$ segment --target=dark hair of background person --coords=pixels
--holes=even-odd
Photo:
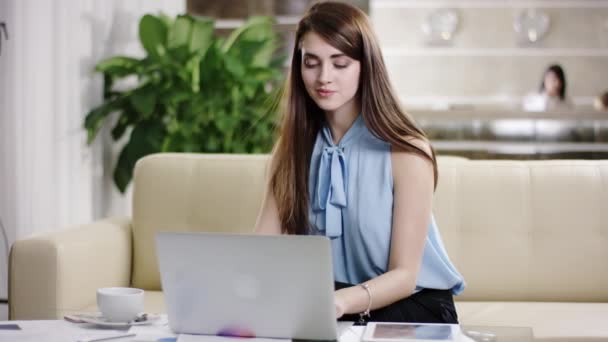
[[[608,91],[604,91],[600,96],[599,99],[601,103],[605,109],[608,109]]]
[[[541,82],[540,87],[540,91],[541,93],[545,91],[545,76],[550,72],[554,73],[558,79],[559,79],[561,84],[561,88],[559,94],[560,99],[563,100],[565,99],[566,89],[567,84],[566,81],[565,74],[563,69],[560,65],[556,64],[553,64],[548,67],[544,73]]]

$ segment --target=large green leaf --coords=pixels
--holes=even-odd
[[[115,141],[120,139],[124,134],[129,126],[135,125],[137,115],[129,111],[125,110],[119,118],[116,123],[111,132],[112,137]]]
[[[267,39],[258,45],[258,48],[254,55],[254,57],[251,63],[252,67],[264,67],[268,66],[271,62],[274,54],[278,47],[278,42],[274,39]]]
[[[239,39],[244,40],[249,40],[260,41],[268,39],[276,36],[272,28],[272,26],[275,22],[272,17],[258,16],[253,16],[248,19],[244,26],[244,29]]]
[[[213,39],[214,24],[212,19],[208,18],[195,18],[193,23],[190,44],[190,50],[195,51],[201,56],[206,54],[207,50],[212,43]]]
[[[159,103],[168,106],[172,107],[177,106],[181,103],[191,99],[196,95],[191,92],[187,90],[176,88],[178,87],[173,87],[165,94],[168,96],[161,98],[157,99]]]
[[[167,58],[170,58],[170,60],[167,60],[164,65],[165,68],[169,68],[168,67],[180,70],[187,66],[185,64],[195,56],[189,49],[187,45],[182,45],[168,49],[168,54]]]
[[[141,62],[139,59],[129,57],[121,56],[118,56],[106,59],[98,63],[95,67],[95,71],[101,72],[114,77],[123,77],[130,74],[134,74],[137,72],[137,68]]]
[[[201,89],[216,89],[223,86],[225,84],[224,80],[226,77],[224,62],[224,55],[220,49],[219,43],[217,41],[209,47],[206,54],[200,64],[200,77]]]
[[[245,74],[246,70],[244,65],[241,60],[238,59],[229,55],[225,55],[224,57],[224,61],[226,69],[236,78],[240,78],[245,77]]]
[[[133,92],[130,98],[130,101],[134,108],[145,118],[149,117],[154,110],[156,103],[158,94],[156,90],[153,86],[147,85],[133,91]]]
[[[167,34],[168,28],[162,20],[152,15],[147,14],[140,20],[139,29],[139,34],[140,40],[144,48],[149,55],[154,57],[159,58],[165,54],[167,39]]]
[[[157,18],[162,21],[166,28],[167,27],[171,27],[174,20],[174,19],[164,13],[161,12],[157,14]]]
[[[174,47],[188,45],[190,41],[193,23],[191,16],[182,15],[178,16],[171,27],[169,34],[168,45],[170,47]]]
[[[273,18],[254,16],[249,19],[244,25],[235,30],[227,37],[222,46],[222,51],[226,52],[230,50],[238,39],[249,40],[262,40],[273,36],[272,25],[274,22]]]
[[[124,193],[125,190],[132,178],[135,164],[139,159],[149,154],[155,153],[160,151],[166,134],[162,125],[157,122],[151,121],[146,122],[142,122],[136,125],[131,133],[130,139],[121,152],[114,173],[114,181],[119,190]]]
[[[236,42],[227,54],[235,56],[251,67],[256,68],[265,68],[269,66],[278,47],[276,40],[272,39],[267,39],[259,41],[240,40]]]
[[[84,125],[87,131],[87,144],[91,144],[94,140],[99,130],[102,126],[105,118],[109,113],[106,106],[102,106],[92,110],[86,115]]]
[[[94,140],[100,129],[103,125],[103,120],[111,113],[118,110],[122,110],[124,103],[125,99],[121,97],[110,101],[109,101],[97,107],[92,110],[85,116],[84,127],[87,131],[87,144],[91,144]]]

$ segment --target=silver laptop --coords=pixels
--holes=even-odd
[[[330,243],[327,238],[315,236],[270,236],[206,233],[158,233],[156,237],[158,262],[170,326],[176,333],[230,336],[245,336],[321,340],[336,340],[337,336]]]

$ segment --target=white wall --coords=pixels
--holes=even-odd
[[[103,58],[118,54],[141,54],[137,34],[138,19],[145,13],[162,11],[170,15],[185,12],[185,2],[180,0],[147,1],[143,0],[120,1],[68,0],[39,1],[35,0],[1,0],[0,5],[0,19],[7,22],[10,40],[3,43],[0,59],[0,217],[7,229],[9,243],[32,234],[57,230],[112,214],[130,214],[126,199],[116,193],[111,182],[111,171],[117,148],[110,145],[108,137],[101,137],[92,148],[86,146],[86,133],[82,128],[82,122],[87,111],[101,102],[101,78],[92,72],[94,65]],[[7,298],[7,276],[4,248],[0,246],[0,298]]]
[[[8,179],[15,179],[15,171],[13,154],[9,154],[10,146],[14,145],[15,136],[14,131],[8,128],[13,126],[14,119],[13,115],[8,114],[13,111],[14,102],[7,90],[11,84],[10,80],[14,77],[10,66],[14,64],[14,54],[7,52],[13,50],[13,39],[7,41],[2,39],[2,55],[0,55],[0,221],[8,228],[15,220],[15,203],[12,197],[15,192],[13,183],[8,182]],[[7,266],[6,261],[7,253],[2,235],[0,235],[0,298],[6,298],[7,294],[6,283]],[[0,1],[0,21],[5,21],[8,25],[8,30],[11,38],[13,33],[11,29],[13,21],[8,14],[12,12],[14,6],[12,2],[4,1]]]
[[[608,0],[602,0],[433,0],[370,0],[370,14],[381,43],[388,68],[396,88],[404,102],[413,106],[427,106],[443,102],[485,104],[518,104],[523,96],[538,89],[543,71],[550,64],[557,62],[565,68],[569,94],[579,105],[591,105],[593,98],[608,88]],[[421,27],[430,13],[436,8],[452,8],[459,12],[460,24],[450,47],[428,46]],[[547,13],[551,18],[550,29],[546,38],[534,45],[523,46],[519,43],[513,28],[514,18],[525,8],[537,8]]]

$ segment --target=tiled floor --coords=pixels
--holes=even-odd
[[[6,304],[0,304],[0,321],[3,321],[8,320],[8,305]]]

